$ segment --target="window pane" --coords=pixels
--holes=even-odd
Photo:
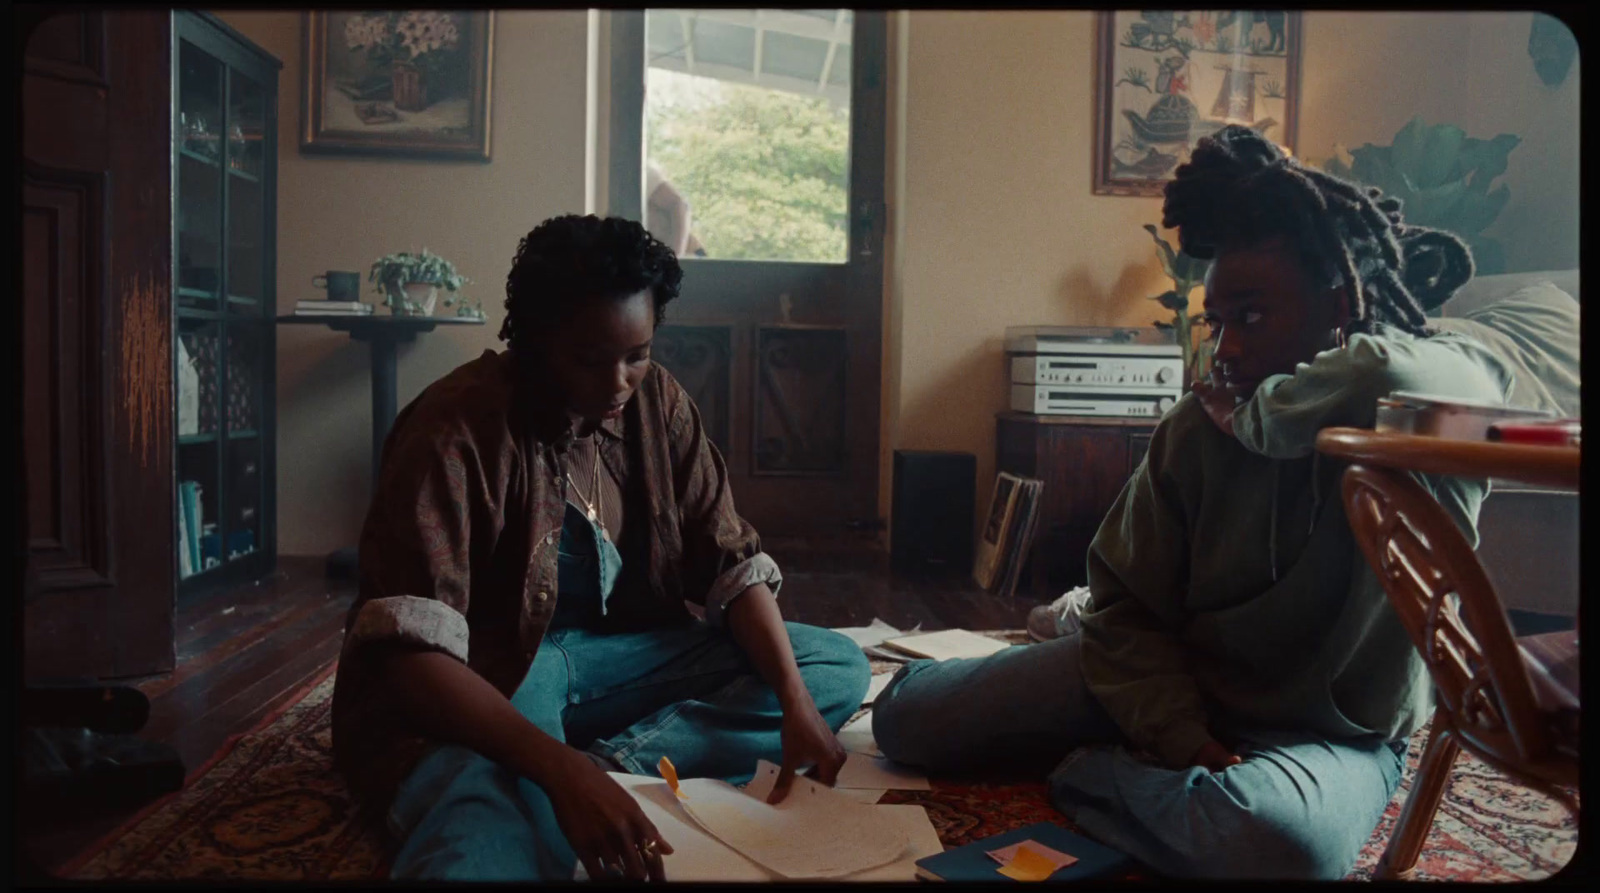
[[[854,20],[849,10],[825,11],[651,9],[646,16],[645,152],[644,203],[646,226],[659,238],[690,258],[844,263],[848,252],[850,94],[849,61]]]
[[[221,283],[222,178],[223,68],[220,62],[186,41],[180,44],[178,135],[180,149],[177,176],[177,216],[179,265],[179,301],[181,305],[215,307]]]

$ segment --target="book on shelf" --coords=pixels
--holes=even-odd
[[[180,488],[178,528],[178,551],[179,579],[185,579],[194,573],[194,566],[192,562],[189,542],[186,504]]]
[[[176,338],[178,355],[177,374],[177,432],[180,436],[198,434],[199,402],[199,375],[184,338]]]
[[[186,551],[189,575],[202,569],[201,548],[200,543],[203,520],[200,498],[202,489],[197,482],[185,480],[179,483],[180,547]],[[184,561],[180,558],[180,573],[182,573]]]

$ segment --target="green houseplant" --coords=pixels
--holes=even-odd
[[[1521,142],[1519,136],[1503,133],[1486,140],[1466,136],[1462,129],[1449,124],[1427,125],[1419,115],[1397,132],[1390,146],[1377,146],[1369,143],[1348,152],[1348,162],[1339,152],[1322,167],[1327,173],[1378,188],[1403,202],[1402,211],[1406,224],[1447,230],[1461,237],[1469,245],[1478,274],[1504,273],[1506,265],[1503,249],[1497,241],[1481,234],[1494,222],[1510,198],[1507,185],[1493,186],[1493,181],[1507,170],[1509,153]]]
[[[483,318],[484,313],[476,301],[470,306],[457,293],[469,280],[458,272],[452,263],[424,248],[420,253],[403,252],[387,255],[376,260],[369,269],[369,279],[384,295],[384,304],[396,315],[432,315],[439,289],[445,288],[444,307],[459,305],[457,315]]]
[[[1174,314],[1170,321],[1157,320],[1154,324],[1160,329],[1171,333],[1182,350],[1185,381],[1185,388],[1193,381],[1203,377],[1209,372],[1209,343],[1203,340],[1197,344],[1194,337],[1194,326],[1202,320],[1202,313],[1189,313],[1189,295],[1197,287],[1202,285],[1210,263],[1177,250],[1161,237],[1156,225],[1146,224],[1143,228],[1150,233],[1158,248],[1163,270],[1173,280],[1173,288],[1152,298]]]

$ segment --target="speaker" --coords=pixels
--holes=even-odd
[[[976,469],[975,455],[957,452],[896,450],[893,459],[892,505],[890,547],[893,571],[915,576],[970,577],[973,563],[973,529]]]

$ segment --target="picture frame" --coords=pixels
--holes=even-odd
[[[1196,141],[1228,124],[1253,126],[1292,155],[1296,144],[1301,78],[1302,34],[1301,13],[1282,10],[1103,10],[1097,12],[1093,193],[1103,195],[1160,196],[1178,166],[1186,162]]]
[[[439,160],[490,161],[494,10],[306,11],[303,21],[301,147],[302,153],[429,158]]]

